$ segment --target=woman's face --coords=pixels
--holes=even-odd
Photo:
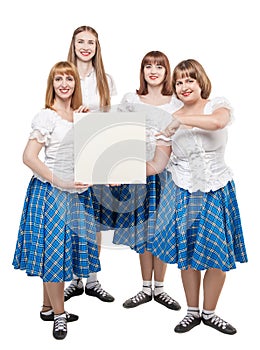
[[[175,85],[176,93],[177,97],[183,102],[185,103],[189,102],[193,102],[201,98],[201,89],[196,79],[189,77],[185,77],[183,78],[178,78]]]
[[[55,92],[55,96],[60,98],[61,99],[66,99],[72,97],[75,87],[75,80],[73,76],[72,75],[62,74],[56,74],[54,77],[53,83],[53,87]]]
[[[144,67],[144,78],[148,85],[155,86],[161,85],[163,82],[165,77],[166,71],[165,67],[161,65],[155,63],[153,64],[146,64]]]
[[[86,62],[91,61],[94,56],[96,52],[96,38],[93,34],[88,31],[84,31],[79,33],[75,36],[74,48],[75,46],[75,52],[77,59],[82,60],[80,61]]]

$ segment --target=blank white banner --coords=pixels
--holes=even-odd
[[[96,112],[94,113],[76,113],[74,116],[74,130],[75,180],[81,182],[89,184],[121,184],[146,183],[146,151],[145,128],[145,113],[141,112]]]

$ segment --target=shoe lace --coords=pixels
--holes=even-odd
[[[146,294],[142,291],[141,291],[138,293],[133,297],[131,299],[132,302],[136,303],[143,300],[146,296]]]
[[[179,324],[183,326],[183,327],[187,327],[193,320],[194,322],[195,317],[193,315],[189,314],[187,314]]]
[[[67,297],[71,295],[77,288],[83,288],[82,282],[80,278],[76,279],[78,280],[73,280],[70,284],[64,291],[64,296]]]
[[[71,284],[65,289],[64,294],[66,297],[73,293],[77,287],[75,284]]]
[[[102,288],[100,283],[97,283],[94,287],[93,289],[99,294],[105,297],[108,293]]]
[[[220,316],[215,315],[210,319],[211,323],[212,323],[218,327],[224,329],[227,327],[228,323],[219,317]]]
[[[169,303],[169,305],[174,303],[175,302],[174,299],[170,298],[172,297],[170,296],[165,292],[163,292],[158,295],[158,296],[161,300],[166,302],[168,305]]]
[[[65,317],[59,317],[54,320],[54,328],[55,332],[62,331],[64,331],[64,333],[67,329],[67,321]]]

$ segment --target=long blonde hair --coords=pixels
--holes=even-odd
[[[102,58],[101,49],[100,42],[99,44],[98,34],[95,29],[89,26],[79,26],[73,33],[72,39],[71,41],[69,50],[67,60],[77,65],[77,58],[75,52],[75,38],[77,34],[82,32],[87,31],[94,35],[96,39],[96,53],[92,59],[92,63],[96,73],[97,81],[97,87],[100,99],[100,108],[105,107],[109,107],[111,103],[111,99],[109,87],[106,75]]]
[[[53,85],[53,83],[55,75],[59,74],[64,75],[64,74],[73,76],[73,77],[75,81],[75,87],[74,91],[72,95],[71,106],[74,111],[82,105],[82,95],[79,74],[77,68],[73,63],[66,61],[61,61],[57,63],[51,68],[48,78],[45,99],[45,108],[48,108],[53,109],[53,106],[55,97],[55,93]]]

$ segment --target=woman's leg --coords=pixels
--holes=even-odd
[[[96,297],[102,301],[105,302],[112,302],[115,300],[113,296],[105,290],[102,287],[98,279],[96,271],[95,273],[90,273],[89,277],[87,279],[85,287],[85,291],[86,295]],[[97,239],[98,251],[99,257],[101,252],[102,238],[102,232],[97,232],[96,235]]]
[[[156,257],[152,255],[153,266],[154,270],[154,300],[166,307],[173,310],[180,310],[181,307],[180,304],[164,291],[164,280],[167,266],[168,265]]]
[[[48,300],[50,301],[50,305],[51,305],[54,311],[54,314],[59,314],[64,313],[64,282],[57,282],[59,283],[53,282],[45,282],[44,285],[44,302]]]
[[[154,280],[158,282],[164,282],[165,275],[167,267],[167,264],[162,261],[156,257],[154,256],[152,256],[154,271]]]
[[[190,330],[201,323],[201,320],[199,306],[200,287],[201,279],[201,272],[196,270],[190,269],[181,271],[181,276],[187,303],[187,314],[179,324],[174,328],[175,332],[180,333],[184,333]]]
[[[142,254],[139,254],[139,258],[141,270],[142,278],[145,281],[152,281],[154,265],[152,264],[154,263],[153,256],[150,252],[146,251]]]
[[[54,319],[54,312],[51,303],[46,287],[45,283],[43,283],[43,302],[42,309],[40,313],[40,318],[45,321],[53,321]]]
[[[86,295],[96,297],[102,301],[107,302],[112,302],[115,300],[113,296],[105,290],[102,287],[99,281],[98,282],[98,277],[96,272],[92,273],[90,273],[89,277],[87,279],[85,287],[85,293]],[[66,301],[70,299],[72,297],[82,295],[84,292],[84,287],[82,279],[77,276],[73,273],[73,279],[69,286],[64,290],[64,300]],[[99,257],[101,252],[102,238],[102,232],[97,232],[96,235],[97,239],[98,253]]]
[[[186,270],[182,270],[181,272],[181,276],[187,303],[188,307],[195,307],[199,308],[199,300],[200,290],[201,276],[201,272],[196,270],[190,269]]]
[[[225,321],[215,314],[215,310],[225,281],[226,276],[225,272],[219,269],[210,269],[206,271],[203,282],[204,294],[204,298],[202,316],[202,320],[204,324],[213,328],[223,333],[232,335],[236,333],[236,329],[231,325]]]
[[[210,269],[205,272],[205,273],[203,281],[203,295],[204,293],[203,309],[210,310],[215,310],[217,303],[223,287],[225,281],[226,275],[226,273],[218,269]]]
[[[46,285],[47,284],[43,283],[43,302],[42,311],[47,311],[52,309],[52,307],[51,302],[49,296],[47,292]]]
[[[63,339],[66,337],[67,333],[67,316],[64,309],[64,282],[60,282],[56,283],[52,282],[45,282],[44,285],[44,300],[49,300],[53,308],[54,312],[54,316],[53,335],[55,339]]]
[[[101,232],[97,232],[96,234],[98,249],[98,253],[100,257],[101,250],[102,238],[102,234]]]
[[[153,256],[150,252],[146,251],[144,253],[140,254],[139,253],[139,258],[142,278],[143,280],[143,284],[142,291],[138,292],[135,296],[130,298],[123,303],[123,307],[128,308],[132,308],[143,304],[152,300],[152,285],[153,267],[154,269],[153,262]]]

